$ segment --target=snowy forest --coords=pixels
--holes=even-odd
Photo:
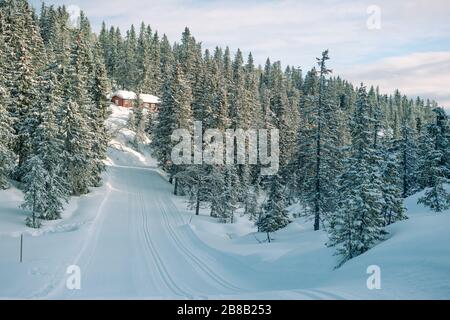
[[[105,122],[109,114],[107,97],[113,90],[122,89],[148,93],[161,97],[161,109],[155,118],[136,106],[128,125],[141,136],[147,135],[151,141],[150,147],[161,168],[169,175],[175,194],[188,197],[190,207],[198,215],[201,208],[209,208],[211,216],[225,223],[233,223],[237,214],[247,215],[271,243],[274,233],[290,224],[292,217],[286,208],[300,203],[298,215],[310,217],[315,230],[325,230],[329,235],[328,246],[335,247],[341,264],[367,251],[387,236],[386,226],[408,218],[403,202],[405,198],[424,190],[425,194],[419,201],[438,213],[450,208],[450,196],[444,187],[450,178],[450,129],[448,113],[436,102],[407,96],[393,88],[392,93],[383,93],[377,88],[348,82],[332,72],[332,52],[318,53],[317,66],[309,71],[296,66],[283,66],[281,62],[268,59],[265,65],[257,65],[251,53],[245,57],[241,49],[233,52],[228,48],[204,49],[187,27],[182,34],[181,41],[174,43],[144,23],[123,32],[118,28],[104,24],[99,34],[93,32],[87,17],[82,12],[76,25],[72,25],[66,7],[43,6],[36,11],[24,0],[0,0],[0,187],[6,189],[11,184],[19,185],[25,196],[23,207],[31,213],[26,222],[29,227],[39,228],[42,221],[59,219],[69,197],[89,193],[91,188],[101,185],[110,137]],[[203,165],[181,166],[172,164],[171,154],[174,144],[170,136],[175,129],[192,127],[194,121],[201,121],[204,128],[226,129],[278,129],[280,133],[280,170],[275,176],[260,176],[260,167],[252,165]]]

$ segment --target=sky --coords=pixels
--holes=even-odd
[[[379,85],[382,92],[391,93],[397,88],[412,98],[418,96],[437,100],[441,105],[450,111],[450,0],[239,0],[47,0],[46,4],[67,5],[75,17],[80,8],[87,14],[95,31],[99,31],[102,22],[120,27],[122,31],[127,30],[132,23],[138,26],[143,21],[161,34],[166,33],[171,41],[178,41],[187,25],[197,40],[203,43],[204,48],[224,47],[228,45],[234,52],[238,47],[246,53],[252,52],[257,63],[263,64],[268,56],[273,61],[280,60],[283,65],[293,65],[306,70],[314,66],[316,58],[326,49],[330,49],[329,67],[338,75],[356,84]],[[39,8],[41,0],[31,0],[32,5]]]

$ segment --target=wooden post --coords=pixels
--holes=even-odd
[[[20,241],[20,263],[22,263],[23,259],[23,234],[21,234]]]

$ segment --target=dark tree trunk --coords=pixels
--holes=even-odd
[[[174,181],[175,182],[174,187],[174,195],[177,196],[178,196],[178,178],[175,178]]]
[[[199,195],[197,195],[196,206],[196,215],[198,216],[200,213],[200,202]]]

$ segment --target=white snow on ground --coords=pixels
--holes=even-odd
[[[135,137],[135,133],[127,128],[128,118],[129,120],[130,109],[113,105],[110,106],[112,113],[108,121],[108,125],[113,137],[110,143],[110,147],[108,153],[108,158],[107,163],[110,165],[144,167],[151,167],[156,168],[157,163],[150,155],[150,150],[144,145],[150,142],[149,140],[143,142],[145,143],[139,146],[139,152],[132,143]]]
[[[186,209],[186,199],[171,195],[172,187],[156,166],[145,146],[139,146],[140,152],[133,149],[134,133],[125,128],[129,110],[112,106],[113,112],[109,124],[115,135],[111,145],[104,185],[88,195],[71,199],[62,220],[46,224],[38,231],[26,228],[23,222],[27,213],[17,207],[23,198],[21,192],[15,188],[0,192],[0,298],[62,298],[77,299],[81,298],[206,299],[450,299],[450,212],[435,214],[416,204],[419,194],[405,201],[411,218],[389,227],[389,238],[365,254],[350,261],[338,270],[333,269],[337,261],[332,249],[326,247],[327,236],[325,232],[313,232],[311,222],[300,218],[285,229],[275,234],[273,243],[264,243],[265,235],[256,233],[252,223],[244,217],[238,217],[234,225],[221,224],[208,216],[206,208],[199,217]],[[70,291],[66,287],[67,267],[75,264],[81,268],[81,290]],[[381,267],[382,290],[367,290],[367,268],[370,264]],[[24,233],[24,263],[19,263],[19,236]]]

